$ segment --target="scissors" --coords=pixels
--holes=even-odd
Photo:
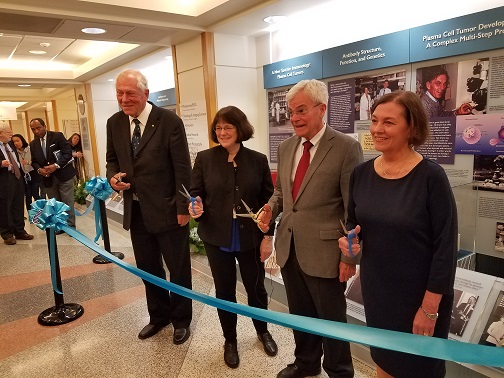
[[[346,228],[343,222],[340,219],[340,223],[345,234],[347,238],[348,242],[348,247],[351,257],[354,257],[354,255],[352,251],[352,239],[356,237],[355,230],[356,229],[353,229],[349,232]]]
[[[195,197],[191,197],[189,193],[183,184],[182,185],[182,189],[183,187],[184,191],[183,193],[180,189],[179,192],[191,202],[193,213],[195,213],[195,208],[194,210],[195,202],[197,202],[197,198]]]
[[[243,199],[241,200],[247,211],[247,214],[236,214],[236,216],[245,217],[251,218],[255,223],[259,225],[260,221],[258,218],[260,214],[264,209],[264,207],[261,207],[257,213],[253,213],[249,206],[247,205]]]

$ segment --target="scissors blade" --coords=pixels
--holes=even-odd
[[[342,227],[343,231],[347,236],[349,233],[346,228],[342,220],[340,218],[340,223]]]
[[[252,211],[248,205],[247,205],[243,199],[241,199],[241,200],[247,211],[250,215],[254,215]]]
[[[186,198],[190,200],[191,199],[189,195],[188,194],[183,192],[180,190],[179,189],[179,193],[180,193]]]

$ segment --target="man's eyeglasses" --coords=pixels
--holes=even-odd
[[[294,110],[289,109],[290,117],[292,117],[295,115],[302,117],[307,115],[311,110],[317,107],[323,103],[319,103],[310,108],[304,107]]]
[[[223,127],[219,126],[214,127],[213,129],[216,133],[219,132],[225,131],[228,132],[236,128],[232,125],[227,125]]]

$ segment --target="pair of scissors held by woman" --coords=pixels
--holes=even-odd
[[[187,190],[183,184],[182,185],[182,189],[183,187],[184,191],[183,193],[180,189],[179,191],[181,194],[191,202],[193,213],[195,213],[195,211],[194,207],[196,202],[197,202],[197,198],[195,197],[190,196],[189,192]]]
[[[353,229],[350,231],[347,230],[343,222],[343,221],[340,220],[340,223],[342,227],[344,233],[347,238],[348,242],[348,249],[351,256],[352,257],[354,257],[354,253],[352,251],[352,243],[353,245],[352,239],[356,238],[357,236],[355,233],[355,229]]]
[[[240,214],[236,214],[236,216],[250,218],[257,224],[258,228],[262,230],[259,224],[263,222],[262,221],[258,219],[261,212],[265,211],[264,206],[260,208],[255,214],[242,198],[242,200],[241,201],[246,209],[247,213]]]

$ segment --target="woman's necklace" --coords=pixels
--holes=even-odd
[[[380,168],[384,176],[384,177],[391,178],[399,178],[404,169],[408,166],[408,163],[410,159],[410,153],[408,153],[408,155],[404,160],[397,171],[395,172],[388,173],[384,166],[383,165],[383,156],[381,156],[380,163]]]

